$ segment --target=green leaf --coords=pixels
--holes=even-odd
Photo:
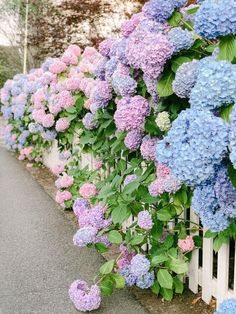
[[[169,266],[171,270],[178,274],[183,274],[187,272],[188,270],[188,265],[187,263],[183,261],[172,257],[170,262]]]
[[[115,262],[115,261],[116,260],[112,259],[101,266],[99,271],[100,271],[101,274],[106,275],[112,272]]]
[[[120,244],[122,241],[122,236],[117,230],[113,230],[109,232],[108,235],[108,239],[111,243]]]
[[[197,7],[189,8],[189,10],[187,6],[186,11],[188,15],[189,15],[193,14],[197,12],[199,8],[199,6],[195,6]]]
[[[171,234],[167,235],[167,236],[164,241],[163,247],[166,249],[167,249],[171,248],[174,242],[174,238],[173,235],[169,235]]]
[[[173,283],[173,279],[169,272],[167,271],[169,270],[164,269],[160,269],[157,274],[157,278],[158,282],[162,288],[171,289],[172,289]]]
[[[170,289],[163,288],[162,290],[161,288],[161,293],[164,299],[168,301],[171,301],[173,298],[173,291],[174,290]]]
[[[73,107],[67,108],[66,111],[67,112],[71,114],[76,113],[76,108],[74,105]]]
[[[236,54],[236,47],[235,40],[233,35],[229,35],[225,36],[220,39],[219,48],[220,52],[219,50],[218,60],[226,60],[230,62],[233,60]]]
[[[111,275],[112,280],[115,282],[116,286],[117,289],[121,289],[124,288],[125,284],[125,280],[124,277],[117,273],[115,273]]]
[[[96,248],[98,252],[103,253],[107,252],[108,250],[108,249],[105,245],[104,243],[99,243],[101,242],[95,244],[95,248]]]
[[[182,294],[184,289],[184,287],[183,282],[178,278],[177,277],[173,278],[173,279],[175,291],[177,293]]]
[[[98,196],[100,199],[107,198],[110,196],[115,194],[117,192],[115,191],[109,186],[103,186],[103,187],[100,191]]]
[[[207,230],[204,235],[205,238],[215,238],[213,237],[217,236],[217,232],[213,232],[209,230]]]
[[[126,220],[130,215],[131,213],[127,206],[121,204],[119,207],[114,208],[111,214],[112,220],[114,224],[120,224]]]
[[[126,194],[130,194],[136,190],[137,190],[140,184],[139,181],[136,180],[138,179],[134,180],[126,185],[124,188],[123,192]]]
[[[154,294],[158,295],[160,290],[160,287],[157,280],[155,280],[153,285],[152,285],[151,289]]]
[[[176,72],[179,67],[180,66],[184,63],[189,62],[192,60],[189,57],[181,56],[179,57],[178,57],[174,59],[173,59],[172,63],[171,68],[173,72]]]
[[[168,23],[173,27],[174,27],[178,26],[182,18],[182,14],[180,12],[176,11],[175,10],[169,19],[168,18]]]
[[[110,296],[112,294],[113,290],[113,283],[111,279],[109,278],[104,278],[106,279],[102,280],[99,286],[100,286],[101,292],[103,296]]]
[[[169,258],[163,254],[159,254],[161,255],[154,256],[151,261],[151,263],[153,266],[157,266],[157,265],[169,260]]]
[[[132,238],[130,242],[131,245],[137,245],[143,242],[144,238],[144,236],[142,235],[137,235],[133,237]]]
[[[231,120],[230,122],[230,116],[232,112],[233,108],[233,105],[229,105],[229,106],[221,108],[220,111],[220,117],[226,121],[226,122],[230,124]]]
[[[172,83],[174,79],[174,73],[171,71],[167,72],[166,72],[158,82],[157,85],[157,90],[160,97],[165,97],[169,96],[173,94]]]
[[[232,184],[235,189],[236,187],[236,170],[231,162],[229,162],[228,165],[228,174]]]
[[[213,248],[215,252],[218,252],[222,245],[223,244],[227,244],[228,242],[228,238],[222,234],[219,234],[214,240],[213,244]]]
[[[197,235],[193,236],[193,239],[196,247],[201,248],[202,248],[203,243],[203,239],[202,236],[198,236]]]
[[[159,210],[156,214],[157,218],[162,221],[169,221],[172,217],[168,209],[163,209]]]

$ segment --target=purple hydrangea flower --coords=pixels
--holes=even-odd
[[[136,281],[136,277],[131,273],[131,267],[130,265],[126,265],[126,266],[120,269],[119,269],[118,273],[125,279],[126,285],[127,286],[129,287],[134,285]]]
[[[83,312],[95,310],[99,308],[101,301],[101,293],[100,288],[96,284],[89,287],[87,283],[85,281],[77,280],[71,284],[69,291],[69,296],[74,305],[76,309]]]
[[[95,119],[95,115],[91,113],[86,113],[86,114],[82,120],[83,124],[86,129],[94,129],[98,127],[99,125],[98,121],[93,120]]]
[[[135,94],[137,86],[137,82],[131,77],[129,75],[125,75],[117,74],[116,73],[112,76],[112,79],[111,83],[113,88],[115,92],[118,96],[123,96],[123,97],[127,96],[131,96]]]
[[[142,276],[148,272],[150,268],[150,262],[145,256],[141,254],[136,254],[132,259],[130,265],[130,273],[135,276],[138,277]]]
[[[157,137],[152,138],[148,135],[143,138],[142,143],[140,148],[141,154],[143,158],[144,159],[149,161],[150,160],[155,161],[155,154],[156,146],[159,140]]]
[[[86,210],[90,209],[90,205],[89,201],[83,198],[77,198],[74,203],[73,205],[73,209],[74,213],[76,216],[80,215]]]
[[[140,147],[142,140],[142,133],[140,131],[134,130],[129,132],[128,133],[125,138],[124,143],[127,148],[131,151],[135,151]]]
[[[172,1],[173,0],[164,0],[166,1],[160,0],[149,0],[144,6],[142,11],[144,15],[145,16],[150,19],[152,19],[158,22],[162,23],[166,21],[171,15],[174,10],[174,5]]]
[[[132,97],[125,97],[118,101],[117,105],[117,109],[114,115],[114,118],[117,129],[120,131],[143,130],[145,119],[149,114],[150,112],[150,107],[148,101],[144,98],[141,96],[136,96]]]
[[[144,210],[138,213],[138,218],[137,223],[139,227],[145,230],[149,230],[152,229],[153,223],[151,214],[146,210]]]
[[[89,244],[94,243],[95,239],[96,239],[97,229],[93,227],[89,226],[81,228],[77,231],[73,238],[74,245],[78,246],[79,247],[84,247],[88,245]]]

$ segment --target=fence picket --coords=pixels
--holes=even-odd
[[[199,279],[199,250],[194,250],[192,254],[192,256],[189,267],[189,289],[195,293],[199,292],[198,291]],[[191,208],[190,215],[190,221],[194,222],[190,224],[190,227],[193,227],[194,225],[193,223],[199,224],[199,220],[198,216],[194,213],[192,209]],[[198,235],[199,234],[198,230],[194,235]]]
[[[229,244],[223,244],[218,253],[217,270],[217,297],[218,305],[225,299],[227,291],[229,290],[228,286],[229,266]]]
[[[213,270],[213,240],[211,239],[204,238],[203,241],[203,259],[202,278],[202,298],[205,302],[209,304],[211,300],[212,296],[212,290]]]

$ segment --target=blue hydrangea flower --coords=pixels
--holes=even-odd
[[[174,5],[172,1],[170,0],[164,0],[166,1],[160,0],[151,0],[145,4],[142,11],[143,11],[145,17],[150,18],[148,19],[154,20],[161,23],[165,22],[171,15],[173,13],[174,9]]]
[[[89,226],[88,227],[84,227],[79,229],[76,233],[73,238],[73,243],[79,247],[83,247],[94,242],[96,238],[97,230],[96,228]]]
[[[146,255],[138,254],[132,258],[130,265],[130,271],[135,277],[139,277],[144,275],[149,271],[150,267],[150,261],[144,256]]]
[[[184,63],[177,69],[175,78],[172,84],[173,90],[178,97],[183,98],[189,98],[190,94],[190,93],[196,82],[197,78],[197,69],[198,61],[196,60],[192,60],[194,61]]]
[[[214,190],[214,186],[211,181],[210,183],[197,187],[194,192],[192,199],[192,208],[199,216],[204,228],[207,228],[214,232],[219,232],[224,230],[228,227],[230,222],[229,217],[226,216],[224,212],[220,207]]]
[[[165,138],[157,143],[156,156],[157,161],[166,165],[170,168],[175,176],[182,182],[188,185],[193,186],[198,185],[210,178],[214,176],[216,168],[221,162],[227,150],[227,146],[229,141],[229,126],[223,119],[216,117],[211,113],[207,111],[201,111],[190,109],[186,109],[180,113],[176,120],[172,124],[172,126]]]
[[[119,269],[118,273],[123,276],[123,277],[125,280],[126,286],[128,286],[129,287],[134,285],[136,281],[136,277],[132,274],[131,273],[130,269],[130,265],[126,265],[126,266],[120,269]]]
[[[180,8],[184,7],[187,3],[189,1],[185,0],[172,0],[172,2],[175,8]]]
[[[45,130],[47,131],[43,131],[41,134],[42,138],[48,141],[54,141],[55,137],[56,139],[57,133],[55,130]]]
[[[136,285],[140,288],[143,289],[147,289],[151,287],[154,283],[155,276],[153,270],[152,272],[148,272],[142,276],[138,277],[136,281]]]
[[[194,41],[194,37],[193,33],[187,30],[184,30],[180,27],[175,27],[170,30],[167,36],[169,40],[173,46],[174,50],[174,53],[178,53],[180,51],[184,49],[188,49],[189,48],[193,45]]]
[[[231,34],[236,34],[236,4],[235,0],[220,1],[218,0],[205,0],[201,5],[195,16],[195,21],[194,26],[197,33],[203,37],[208,38],[215,38],[219,36]]]
[[[105,77],[107,81],[110,81],[112,76],[115,71],[116,71],[119,60],[118,61],[117,57],[113,57],[108,61],[106,62],[105,69]]]
[[[198,67],[197,79],[196,83],[191,92],[190,96],[190,100],[191,108],[200,109],[205,109],[212,110],[221,107],[222,105],[226,105],[231,104],[235,102],[236,88],[236,66],[226,61],[218,61],[210,57],[203,59],[199,62]]]
[[[220,305],[218,310],[214,313],[217,314],[236,314],[236,298],[232,298],[230,299],[224,300]]]
[[[234,106],[230,118],[231,123],[230,130],[229,139],[230,137],[230,148],[231,150],[230,155],[230,159],[235,169],[236,169],[236,106]]]

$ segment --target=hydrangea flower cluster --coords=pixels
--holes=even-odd
[[[153,160],[151,161],[155,161],[156,157],[155,156],[155,152],[156,146],[159,140],[158,138],[153,138],[148,135],[143,138],[142,143],[140,149],[141,154],[143,158],[144,159],[148,161]]]
[[[198,109],[202,109],[213,110],[218,108],[224,105],[235,103],[236,87],[236,66],[226,61],[218,61],[213,58],[205,58],[199,62],[197,72],[197,79],[195,85],[191,91],[190,96],[190,100],[191,108]]]
[[[152,270],[150,273],[150,262],[145,256],[141,254],[138,254],[133,257],[132,257],[131,261],[129,265],[126,265],[118,271],[124,278],[127,286],[133,286],[135,283],[140,289],[145,289],[149,288],[153,285],[154,281],[154,273]]]
[[[214,180],[210,181],[203,185],[201,185],[195,189],[193,196],[192,202],[192,206],[196,213],[200,216],[203,226],[213,231],[217,232],[225,230],[229,226],[230,222],[230,218],[236,218],[236,189],[232,185],[227,175],[227,170],[225,166],[222,166],[219,170]]]
[[[236,167],[236,105],[235,107],[234,105],[233,110],[230,116],[230,123],[231,121],[229,137],[230,141],[230,159],[235,169]]]
[[[149,192],[151,196],[156,197],[166,192],[170,193],[174,193],[180,189],[182,184],[181,183],[171,172],[169,168],[162,164],[158,163],[157,162],[156,168],[157,172],[157,176],[156,180],[151,183],[148,188]]]
[[[193,237],[189,235],[189,236],[186,237],[186,239],[179,239],[178,242],[178,246],[183,253],[190,252],[194,249],[195,245],[194,242]]]
[[[136,151],[140,147],[142,140],[142,133],[138,130],[134,130],[129,132],[128,132],[125,138],[124,143],[127,148],[131,151]]]
[[[151,213],[150,215],[149,211],[145,210],[140,212],[139,213],[137,218],[137,220],[138,218],[137,223],[139,227],[145,230],[149,230],[152,229],[153,223]]]
[[[101,301],[101,293],[100,288],[96,284],[89,287],[89,286],[85,281],[77,280],[71,284],[69,291],[69,296],[74,305],[76,309],[83,312],[95,310],[99,308]]]
[[[214,176],[216,168],[221,162],[227,150],[227,146],[229,141],[229,127],[225,121],[220,118],[213,116],[210,112],[204,111],[199,111],[191,109],[186,109],[180,113],[177,119],[172,124],[172,126],[166,137],[157,144],[157,148],[156,157],[158,161],[168,166],[179,180],[187,185],[194,186],[198,185]]]
[[[215,313],[215,314],[219,314],[232,313],[232,314],[236,313],[236,298],[230,298],[232,299],[227,299],[223,301],[220,305],[218,309]]]
[[[200,35],[205,38],[215,38],[219,36],[222,36],[230,34],[236,34],[236,23],[235,19],[236,13],[236,6],[234,0],[228,0],[227,2],[223,1],[211,0],[205,0],[201,5],[195,16],[195,21],[194,25],[196,32]]]
[[[192,32],[185,30],[184,30],[180,27],[174,27],[176,28],[172,28],[168,33],[168,38],[170,42],[173,46],[174,51],[173,51],[175,54],[182,50],[190,48],[193,45],[194,41],[194,36]]]
[[[171,125],[170,117],[168,112],[167,111],[163,111],[163,112],[158,113],[157,117],[155,121],[157,125],[161,131],[168,131],[170,129]]]
[[[149,115],[150,111],[150,107],[148,101],[144,98],[141,96],[136,96],[132,97],[125,97],[120,100],[118,100],[117,105],[117,109],[114,115],[114,118],[116,126],[119,131],[124,131],[141,130],[144,128],[145,118]]]
[[[196,60],[192,60],[194,61],[184,63],[177,69],[176,73],[175,78],[172,84],[173,90],[178,97],[183,98],[189,98],[191,92],[196,82],[197,78],[197,71],[198,61]]]

